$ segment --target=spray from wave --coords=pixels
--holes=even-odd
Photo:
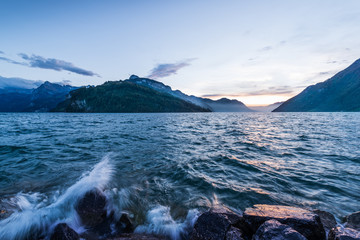
[[[147,222],[143,225],[138,226],[135,230],[135,232],[140,233],[163,235],[167,236],[173,240],[178,240],[183,239],[184,235],[191,231],[188,230],[192,228],[199,214],[198,210],[193,209],[188,212],[186,219],[182,222],[176,221],[171,217],[170,212],[170,208],[161,205],[154,208],[148,212],[146,218]]]
[[[99,163],[95,165],[91,171],[81,177],[80,180],[66,190],[64,194],[61,195],[50,204],[46,204],[47,198],[38,193],[28,194],[20,193],[9,200],[9,204],[16,206],[18,210],[6,219],[0,221],[0,239],[12,239],[16,240],[37,238],[41,235],[46,236],[58,222],[65,222],[72,228],[79,233],[85,231],[81,224],[74,207],[78,199],[87,192],[95,188],[103,190],[110,181],[115,170],[110,162],[109,156],[105,156]],[[43,200],[39,202],[40,198]]]

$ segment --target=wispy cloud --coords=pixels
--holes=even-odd
[[[3,61],[13,64],[22,65],[27,66],[27,64],[26,63],[18,62],[8,58],[4,57],[0,57],[0,60]]]
[[[266,46],[258,50],[261,52],[264,52],[272,50],[274,48],[271,46]]]
[[[32,89],[36,88],[39,86],[44,82],[39,80],[37,81],[19,78],[8,78],[0,76],[0,89],[9,88],[13,88]]]
[[[80,68],[69,62],[64,61],[62,60],[51,58],[46,58],[36,55],[32,55],[30,56],[26,54],[20,52],[19,56],[26,61],[22,62],[16,61],[9,58],[0,56],[0,61],[4,61],[13,64],[25,66],[35,68],[49,69],[57,71],[62,71],[62,70],[86,76],[96,76],[100,77],[99,75],[91,71],[81,68]],[[4,52],[0,51],[0,54],[4,54]]]
[[[190,62],[196,59],[192,58],[192,59],[188,59],[177,63],[171,63],[159,64],[154,68],[151,70],[151,74],[147,77],[152,78],[161,78],[169,76],[177,73],[180,69],[191,65]]]
[[[87,76],[99,76],[99,75],[91,71],[80,68],[73,65],[72,63],[52,58],[46,58],[36,55],[32,55],[30,56],[26,54],[22,53],[18,55],[20,56],[20,57],[28,62],[28,66],[35,68],[52,69],[52,70],[61,71],[63,70]]]
[[[223,96],[232,97],[258,96],[265,95],[289,95],[293,94],[296,87],[284,86],[280,86],[276,87],[270,87],[266,89],[256,90],[257,91],[243,92],[234,94],[234,93],[229,94],[223,93],[219,93],[202,95],[202,97],[225,97]]]

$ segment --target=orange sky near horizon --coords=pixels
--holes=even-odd
[[[235,99],[242,102],[247,106],[249,107],[266,106],[277,102],[281,102],[285,101],[298,94],[292,93],[294,94],[287,94],[267,95],[256,95],[248,96],[238,95],[240,96],[233,95],[227,96],[227,95],[212,97],[206,97],[215,100],[222,98]]]

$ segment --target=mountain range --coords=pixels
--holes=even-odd
[[[0,112],[45,112],[49,111],[62,112],[252,112],[256,111],[291,112],[303,112],[360,111],[360,58],[345,69],[326,81],[309,86],[299,94],[283,103],[275,103],[268,106],[248,108],[241,101],[224,98],[216,100],[187,95],[160,82],[147,78],[142,78],[132,74],[129,79],[116,81],[109,81],[97,86],[74,87],[69,85],[37,81],[33,81],[17,78],[6,78],[0,77]]]
[[[78,88],[67,85],[45,82],[35,89],[31,89],[18,86],[17,81],[12,85],[8,83],[7,87],[0,88],[0,112],[45,112],[49,111],[60,112],[208,112],[215,111],[222,112],[226,111],[237,112],[249,112],[253,111],[245,106],[242,102],[235,100],[230,100],[225,98],[218,100],[214,100],[187,95],[178,90],[173,90],[168,86],[160,82],[146,78],[141,78],[133,74],[129,79],[116,81],[110,81],[98,86],[87,86]]]
[[[273,111],[276,112],[324,112],[355,111],[360,111],[360,58],[346,69],[338,73],[331,78],[327,80],[308,87],[299,94],[285,102]]]
[[[0,89],[0,112],[47,112],[56,107],[58,103],[65,100],[70,91],[77,89],[78,88],[67,85],[62,85],[48,82],[44,82],[36,88],[34,89],[25,88],[23,85],[19,87],[9,84],[8,83],[8,87]]]

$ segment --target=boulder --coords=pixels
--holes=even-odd
[[[103,239],[118,236],[119,234],[128,233],[132,233],[134,229],[134,227],[131,221],[128,216],[128,214],[124,213],[121,215],[120,219],[117,220],[114,215],[114,212],[111,212],[101,223],[95,226],[91,227],[88,228],[86,232],[81,236],[87,239]]]
[[[268,220],[261,225],[256,232],[253,237],[252,240],[271,240],[269,239],[276,240],[306,240],[306,238],[298,232],[289,226],[284,224],[282,224],[276,220]]]
[[[119,221],[116,222],[116,231],[119,233],[132,233],[134,230],[134,226],[131,221],[128,215],[129,214],[123,213],[120,218]]]
[[[354,230],[359,230],[360,232],[360,212],[356,212],[351,214],[346,217],[346,227],[356,229]]]
[[[269,220],[274,219],[293,228],[309,240],[325,240],[326,236],[324,228],[321,222],[320,217],[316,214],[307,210],[295,207],[284,206],[274,205],[254,205],[254,208],[247,208],[243,215],[244,219],[248,222],[254,232],[266,221]]]
[[[86,193],[78,202],[75,208],[83,224],[89,227],[92,227],[97,225],[103,222],[106,217],[106,208],[105,210],[106,202],[106,197],[100,190],[96,189]]]
[[[312,211],[319,216],[325,230],[328,233],[331,229],[336,227],[337,223],[335,217],[331,213],[324,211],[316,209],[316,210]]]
[[[119,236],[115,238],[109,238],[108,240],[143,240],[165,240],[168,238],[161,236],[147,234],[129,233],[126,234],[122,234]]]
[[[51,235],[50,240],[79,240],[80,238],[78,234],[71,228],[65,223],[60,223],[59,225],[58,223]]]
[[[229,231],[229,237],[234,236],[245,237],[245,233],[241,230],[241,223],[245,223],[241,216],[230,210],[225,208],[214,208],[209,211],[205,212],[199,216],[194,226],[193,232],[190,237],[191,240],[204,240],[202,239],[212,240],[225,239]],[[236,239],[241,239],[240,237]]]
[[[244,237],[244,236],[243,232],[239,229],[234,227],[229,227],[231,228],[227,231],[226,236],[225,240],[226,239],[227,240],[245,240]]]
[[[332,229],[331,229],[328,236],[328,240],[360,240],[360,232],[356,230],[350,228],[336,227]]]

